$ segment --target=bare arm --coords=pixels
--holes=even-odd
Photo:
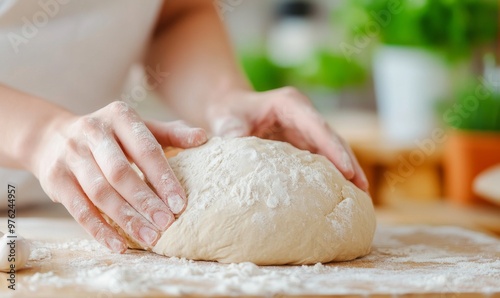
[[[155,69],[158,65],[162,71],[168,73],[168,76],[158,90],[181,117],[196,125],[206,128],[210,128],[207,112],[207,108],[210,102],[220,100],[222,96],[234,90],[252,90],[239,69],[233,52],[228,41],[225,30],[213,5],[213,1],[207,0],[184,0],[182,1],[165,1],[152,44],[147,59],[149,66]]]
[[[164,6],[147,59],[147,64],[154,69],[158,68],[170,74],[159,87],[159,92],[180,116],[195,124],[210,130],[213,134],[236,136],[252,135],[289,142],[299,148],[324,155],[331,160],[346,177],[361,188],[367,190],[368,184],[365,176],[349,146],[326,123],[304,95],[295,89],[288,87],[261,93],[253,92],[237,65],[222,23],[211,0],[184,0],[182,1],[164,1]]]
[[[0,84],[0,117],[2,125],[0,132],[0,166],[35,171],[33,161],[37,150],[36,146],[44,136],[47,128],[54,119],[61,117],[70,116],[69,112],[58,106]]]
[[[77,221],[95,238],[113,251],[122,252],[126,249],[125,239],[105,221],[101,213],[105,213],[129,235],[144,247],[153,247],[160,235],[175,219],[173,214],[179,214],[184,209],[186,196],[169,165],[160,145],[191,148],[206,141],[205,132],[201,129],[190,128],[181,123],[143,122],[135,111],[123,102],[115,102],[93,113],[81,116],[73,114],[54,104],[4,86],[0,86],[0,117],[2,125],[0,129],[0,166],[20,168],[32,172],[40,181],[42,188],[52,200],[63,204]],[[129,159],[136,163],[152,185],[152,190],[131,167]]]

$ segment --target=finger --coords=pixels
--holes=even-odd
[[[348,153],[349,154],[354,167],[355,174],[353,178],[351,180],[354,184],[364,191],[368,191],[369,187],[369,183],[364,172],[359,163],[354,153],[350,147],[345,140],[341,139],[345,149]]]
[[[126,251],[127,247],[125,240],[118,232],[107,223],[98,210],[91,202],[77,184],[73,177],[69,175],[60,176],[59,183],[66,186],[58,192],[59,197],[52,198],[62,203],[77,222],[95,239],[100,243],[115,252],[122,253]]]
[[[130,236],[145,247],[152,247],[159,238],[159,234],[156,228],[165,230],[174,220],[173,214],[161,210],[166,208],[165,204],[158,199],[154,200],[148,200],[147,196],[136,198],[136,201],[144,201],[138,205],[144,206],[141,214],[128,203],[110,184],[105,178],[94,159],[88,148],[82,148],[75,150],[70,148],[68,151],[68,164],[73,173],[87,196],[100,210],[106,214]],[[156,227],[151,224],[155,223]]]
[[[225,116],[220,116],[215,119],[211,124],[211,130],[215,136],[228,137],[240,137],[249,135],[250,131],[247,121],[236,116],[230,115]]]
[[[317,153],[324,155],[331,161],[348,180],[353,179],[355,172],[349,153],[345,149],[339,137],[334,134],[334,133],[324,120],[313,108],[310,104],[301,100],[292,100],[285,98],[282,100],[276,100],[272,101],[272,106],[275,116],[282,125],[290,129],[299,131],[302,136],[310,146],[317,149]]]
[[[315,142],[318,148],[318,154],[326,156],[329,160],[333,162],[342,174],[349,180],[353,179],[355,175],[355,171],[353,163],[350,155],[346,149],[343,145],[342,142],[338,136],[335,136],[333,132],[328,133],[324,132],[318,133],[315,134],[318,136]]]
[[[119,145],[113,137],[112,133],[110,128],[105,128],[96,120],[88,119],[82,124],[92,156],[101,172],[112,187],[123,198],[136,210],[148,220],[155,223],[162,229],[166,229],[174,217],[165,204],[138,175],[134,170]],[[78,152],[78,148],[74,148],[75,159],[82,160],[81,156],[87,152]]]
[[[355,175],[353,179],[351,179],[352,182],[363,191],[367,192],[369,188],[369,183],[364,172],[355,158],[353,163],[355,171]]]
[[[106,166],[103,172],[116,190],[126,199],[133,198],[133,193],[144,193],[149,199],[151,190],[139,177],[132,169],[129,163],[123,154],[124,151],[132,160],[142,172],[146,178],[151,184],[160,198],[170,209],[172,213],[177,214],[181,213],[185,209],[186,203],[186,195],[170,166],[164,154],[163,149],[137,113],[131,109],[125,104],[117,104],[110,106],[118,116],[112,124],[113,130],[123,148],[123,150],[115,143],[107,141],[102,143],[111,143],[106,150],[101,150],[100,155],[99,165],[103,164]],[[111,168],[106,159],[114,159],[116,159]],[[134,203],[129,201],[135,208]]]
[[[201,128],[194,128],[189,126],[182,121],[167,122],[153,121],[145,121],[146,126],[161,145],[165,147],[170,146],[186,149],[199,146],[205,143],[208,139],[205,130]]]

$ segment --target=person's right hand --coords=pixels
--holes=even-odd
[[[127,248],[125,239],[105,221],[100,212],[106,214],[132,238],[144,247],[152,247],[160,237],[160,233],[168,228],[175,219],[174,215],[183,211],[186,205],[186,195],[170,167],[161,146],[173,146],[183,148],[199,146],[208,140],[204,129],[189,127],[181,122],[143,122],[135,111],[124,102],[114,102],[91,114],[83,116],[65,115],[53,121],[41,130],[42,135],[36,147],[37,151],[33,158],[33,172],[38,177],[43,188],[53,201],[62,203],[71,214],[95,239],[115,252],[124,252]],[[137,165],[154,189],[149,187],[132,168],[129,160]]]

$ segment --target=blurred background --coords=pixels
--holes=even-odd
[[[330,125],[350,144],[369,180],[371,196],[377,208],[378,217],[386,222],[451,224],[491,231],[500,235],[500,71],[499,0],[275,0],[261,1],[239,0],[214,0],[214,4],[225,22],[242,68],[256,90],[263,91],[289,85],[297,87],[308,96]],[[177,118],[155,100],[145,100],[141,97],[129,103],[146,118],[172,120]],[[130,82],[139,82],[143,75],[142,67],[135,72]]]
[[[500,75],[499,22],[499,2],[495,0],[278,0],[269,1],[221,0],[216,3],[227,25],[243,69],[256,89],[262,91],[292,84],[305,92],[331,125],[350,143],[370,181],[372,197],[379,208],[401,208],[402,217],[411,214],[420,214],[432,222],[433,218],[442,218],[449,208],[481,209],[488,213],[478,213],[476,217],[481,221],[489,217],[500,218]],[[497,220],[490,223],[495,231],[500,232],[500,225]],[[430,205],[434,207],[417,211],[419,207]],[[455,211],[453,215],[455,222],[459,217]],[[464,218],[470,220],[468,213]]]

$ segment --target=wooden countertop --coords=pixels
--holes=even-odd
[[[92,240],[73,220],[62,215],[58,218],[24,217],[18,218],[19,232],[32,241],[35,252],[28,269],[17,272],[17,291],[7,290],[6,274],[0,274],[0,297],[158,297],[181,294],[195,295],[300,295],[305,294],[358,295],[378,297],[408,296],[437,297],[500,297],[500,239],[453,226],[439,226],[439,220],[435,220],[432,225],[401,225],[402,218],[393,217],[388,210],[377,210],[379,221],[372,254],[354,261],[313,266],[256,267],[250,264],[228,265],[172,259],[141,251],[130,251],[122,255],[112,254]],[[429,219],[445,209],[438,209],[432,214],[428,214]],[[6,218],[0,218],[0,229],[4,228]],[[403,217],[411,224],[416,223],[407,217],[409,210]],[[461,224],[451,222],[441,221],[446,224]]]

